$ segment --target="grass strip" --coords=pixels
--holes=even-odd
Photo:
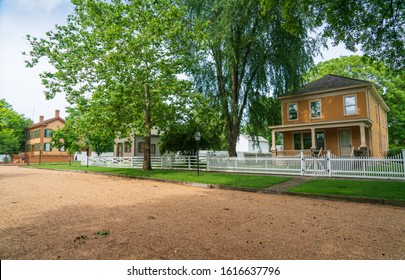
[[[262,175],[251,175],[227,173],[200,172],[200,176],[197,176],[197,171],[187,171],[156,169],[149,171],[144,171],[140,169],[124,168],[115,168],[88,166],[90,167],[82,166],[76,162],[69,166],[69,163],[41,164],[42,165],[32,164],[28,167],[48,169],[71,170],[78,170],[113,174],[118,175],[123,175],[147,178],[152,178],[196,183],[211,184],[257,189],[263,189],[279,183],[286,182],[292,178],[285,177]]]
[[[358,197],[376,198],[383,199],[405,200],[405,182],[393,181],[375,181],[357,180],[315,179],[293,188],[289,190],[289,192],[314,194],[335,195]]]

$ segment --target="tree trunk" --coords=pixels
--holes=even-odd
[[[237,157],[236,146],[238,135],[235,134],[235,130],[233,129],[227,133],[228,147],[228,153],[229,157]],[[232,123],[231,125],[233,126]]]
[[[143,170],[146,171],[151,170],[151,139],[151,126],[150,105],[150,91],[148,83],[146,83],[145,86],[145,133],[146,133],[144,137],[144,153]]]

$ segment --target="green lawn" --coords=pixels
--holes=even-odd
[[[200,172],[200,176],[197,176],[197,171],[187,171],[167,170],[157,169],[150,171],[142,171],[141,169],[119,168],[99,167],[89,166],[88,168],[85,166],[81,166],[80,163],[74,163],[70,166],[66,163],[57,163],[53,164],[33,164],[28,167],[69,170],[84,170],[94,172],[110,173],[120,175],[126,175],[147,178],[153,178],[191,182],[208,184],[212,184],[259,189],[266,188],[275,184],[287,181],[291,179],[286,177],[257,175],[245,175],[226,173]]]
[[[322,179],[316,179],[307,182],[299,186],[289,190],[290,192],[301,193],[333,195],[339,195],[357,197],[362,197],[388,199],[405,200],[405,182],[381,181],[352,180]]]

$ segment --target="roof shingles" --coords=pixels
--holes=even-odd
[[[305,85],[292,94],[301,94],[313,92],[317,92],[327,90],[356,86],[366,85],[371,83],[367,81],[355,79],[339,76],[329,74],[329,75],[323,77],[319,79]]]

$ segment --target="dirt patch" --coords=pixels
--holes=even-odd
[[[159,182],[112,177],[100,175],[29,169],[14,167],[0,167],[0,211],[2,215],[0,222],[0,259],[202,259],[405,259],[405,208],[374,205],[267,194],[209,189]]]

